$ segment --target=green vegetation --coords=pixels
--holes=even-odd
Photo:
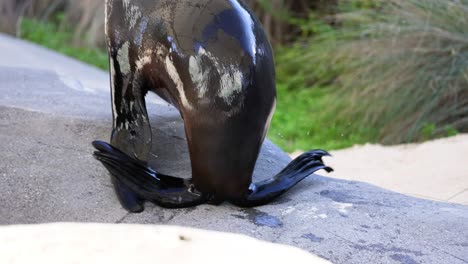
[[[280,93],[290,99],[301,95],[309,99],[298,98],[289,105],[282,105],[273,123],[273,131],[286,137],[282,140],[273,135],[276,142],[287,149],[302,148],[306,145],[333,148],[345,147],[352,143],[373,142],[392,144],[414,142],[455,135],[468,130],[468,21],[464,14],[468,7],[468,1],[408,0],[391,0],[383,4],[378,1],[369,1],[375,5],[366,5],[356,10],[356,4],[363,1],[351,1],[336,17],[338,26],[331,27],[317,19],[306,21],[307,37],[285,48],[279,49],[277,58]],[[288,109],[297,102],[296,132],[283,122],[286,118],[294,109]],[[303,124],[314,124],[316,128],[313,135],[307,139],[301,130],[308,126]],[[340,133],[345,137],[339,138]]]
[[[341,2],[340,9],[330,23],[330,17],[318,15],[312,12],[308,18],[292,18],[285,12],[275,15],[300,30],[293,43],[275,47],[277,71],[278,104],[268,137],[287,151],[306,150],[314,148],[337,149],[367,142],[393,144],[420,141],[445,136],[451,136],[468,130],[468,23],[465,13],[468,8],[468,0],[447,1],[431,0],[350,0]],[[46,23],[25,19],[22,25],[22,37],[104,69],[107,69],[107,56],[103,50],[73,46],[71,30],[58,29],[57,23]]]
[[[58,23],[50,22],[43,22],[36,20],[24,18],[22,22],[21,29],[21,36],[22,38],[39,44],[48,48],[90,64],[102,69],[108,69],[108,61],[106,52],[98,48],[80,47],[76,45],[73,45],[73,35],[71,29],[59,29]]]
[[[345,67],[339,76],[343,94],[347,100],[343,102],[343,110],[341,114],[344,118],[361,117],[356,120],[358,126],[370,125],[379,128],[379,142],[390,144],[412,142],[453,135],[458,131],[468,131],[468,21],[465,13],[468,8],[468,1],[408,0],[390,0],[380,11],[378,16],[373,12],[359,14],[362,22],[355,34],[361,36],[355,40],[342,42],[333,58],[355,63],[352,67]],[[350,32],[352,29],[343,26],[344,31]],[[427,133],[428,127],[432,127],[431,133]]]
[[[338,94],[319,87],[313,87],[310,89],[299,89],[291,91],[281,84],[277,86],[278,94],[278,99],[276,112],[268,135],[270,139],[287,151],[292,151],[300,149],[322,148],[329,149],[337,149],[349,147],[355,144],[362,144],[372,141],[376,136],[379,130],[365,127],[358,127],[353,124],[351,120],[338,119],[333,112],[324,110],[334,104],[339,98]]]

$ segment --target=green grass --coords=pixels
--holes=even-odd
[[[108,70],[108,62],[107,53],[103,50],[95,48],[82,47],[72,44],[73,36],[70,30],[59,30],[59,29],[56,23],[48,23],[30,19],[23,19],[21,26],[21,38],[41,45],[58,52],[95,66],[101,69]]]
[[[287,103],[278,107],[279,114],[273,123],[274,140],[287,150],[308,146],[334,149],[365,142],[377,142],[389,145],[429,140],[468,131],[468,21],[464,13],[468,8],[468,0],[452,1],[426,0],[389,0],[368,9],[358,9],[352,7],[337,16],[339,27],[332,28],[315,19],[300,22],[304,31],[314,37],[307,37],[287,47],[276,50],[280,99]],[[322,129],[307,135],[301,134],[304,129],[308,131],[311,126]],[[313,106],[323,106],[319,110]]]
[[[379,128],[356,123],[356,118],[343,117],[338,114],[344,111],[348,104],[347,98],[343,98],[343,93],[336,80],[344,69],[351,66],[351,62],[334,59],[332,55],[338,44],[337,38],[343,39],[345,36],[329,25],[312,15],[305,21],[295,21],[300,27],[306,37],[285,47],[276,47],[275,53],[277,70],[277,80],[278,100],[277,109],[268,135],[274,142],[287,151],[304,150],[319,148],[330,150],[350,147],[356,144],[373,143],[378,142]]]
[[[333,114],[326,114],[324,110],[334,105],[337,99],[336,93],[330,93],[328,89],[317,87],[310,89],[304,88],[305,83],[300,74],[295,74],[293,78],[287,78],[291,71],[297,71],[293,67],[297,63],[292,58],[300,56],[301,49],[287,48],[278,48],[277,55],[282,66],[278,64],[278,103],[268,136],[271,140],[287,151],[304,150],[319,148],[330,150],[349,147],[355,144],[374,141],[376,131],[357,128],[349,122],[337,120]],[[73,35],[70,31],[60,30],[56,24],[41,22],[29,19],[24,19],[22,25],[22,38],[39,44],[107,71],[108,65],[106,52],[101,49],[80,47],[72,44]],[[322,74],[327,74],[327,69],[321,68],[317,74],[319,79]],[[302,69],[301,74],[306,74],[307,69]]]
[[[314,87],[307,89],[299,89],[291,90],[285,87],[285,85],[279,84],[277,88],[278,92],[278,100],[276,112],[272,122],[268,137],[285,150],[291,152],[295,150],[306,150],[320,148],[329,150],[345,148],[358,144],[363,144],[369,142],[375,142],[378,134],[378,130],[370,128],[358,127],[352,121],[338,118],[330,111],[325,111],[325,109],[334,107],[336,103],[340,101],[339,94],[320,87]]]

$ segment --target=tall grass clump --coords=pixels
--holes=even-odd
[[[346,37],[341,38],[349,41],[339,42],[330,60],[347,64],[340,71],[338,84],[342,96],[334,110],[340,113],[341,118],[351,120],[358,126],[371,126],[379,129],[379,140],[383,143],[393,144],[418,141],[468,131],[468,15],[468,0],[390,0],[378,11],[342,14],[341,18],[344,25],[341,31],[355,36],[355,40],[351,41]]]
[[[343,95],[339,78],[343,72],[355,63],[351,61],[336,55],[341,46],[348,41],[355,40],[357,35],[355,31],[345,30],[340,17],[341,12],[336,14],[326,14],[315,12],[310,12],[308,17],[303,19],[291,17],[287,20],[301,30],[298,37],[293,43],[275,46],[275,57],[277,69],[277,81],[278,99],[276,111],[270,128],[269,137],[274,142],[287,151],[294,151],[300,149],[322,148],[330,150],[350,147],[354,145],[377,141],[379,131],[376,127],[357,124],[354,120],[356,116],[349,117],[337,114],[350,104]],[[371,0],[354,0],[353,2],[347,3],[340,1],[340,9],[357,13],[376,9],[379,5]],[[347,19],[345,23],[350,23],[351,19]],[[353,19],[353,23],[359,22]]]

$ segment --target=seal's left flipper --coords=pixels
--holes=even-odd
[[[144,211],[144,201],[140,197],[127,186],[118,179],[111,174],[111,180],[114,187],[115,192],[119,201],[123,208],[130,212],[137,213]],[[93,142],[93,146],[101,152],[106,153],[112,153],[119,154],[120,151],[118,151],[109,144],[99,141]],[[121,158],[124,158],[123,154]]]
[[[111,176],[111,180],[114,187],[115,192],[119,201],[123,208],[130,212],[135,213],[139,213],[143,211],[144,209],[144,201],[134,192],[119,180],[115,177]]]
[[[331,156],[326,151],[320,150],[312,150],[301,155],[292,161],[279,173],[270,179],[256,183],[252,183],[248,193],[243,198],[235,200],[230,200],[233,204],[244,207],[252,207],[266,204],[284,193],[311,174],[318,170],[323,169],[330,173],[333,169],[327,166],[323,163],[322,156]]]
[[[142,162],[129,156],[107,143],[100,141],[96,141],[92,143],[98,151],[94,151],[94,157],[103,163],[104,166],[108,169],[112,176],[125,185],[143,199],[147,200],[166,208],[178,208],[194,206],[206,202],[207,198],[203,195],[195,191],[190,181],[166,175],[160,174],[148,167]]]

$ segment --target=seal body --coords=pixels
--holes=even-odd
[[[275,73],[272,49],[261,24],[241,0],[106,0],[106,32],[110,63],[113,118],[113,127],[110,146],[96,146],[100,151],[108,154],[107,158],[112,159],[111,153],[117,151],[143,162],[148,160],[152,136],[144,99],[147,92],[154,92],[178,109],[184,121],[192,168],[191,188],[202,194],[209,194],[210,199],[220,201],[228,199],[240,201],[253,192],[251,188],[253,170],[273,114],[276,102]],[[117,192],[122,201],[135,194],[134,200],[147,199],[122,179],[131,177],[127,175],[116,177],[124,172],[115,168],[111,172]],[[123,155],[113,155],[114,160]]]

